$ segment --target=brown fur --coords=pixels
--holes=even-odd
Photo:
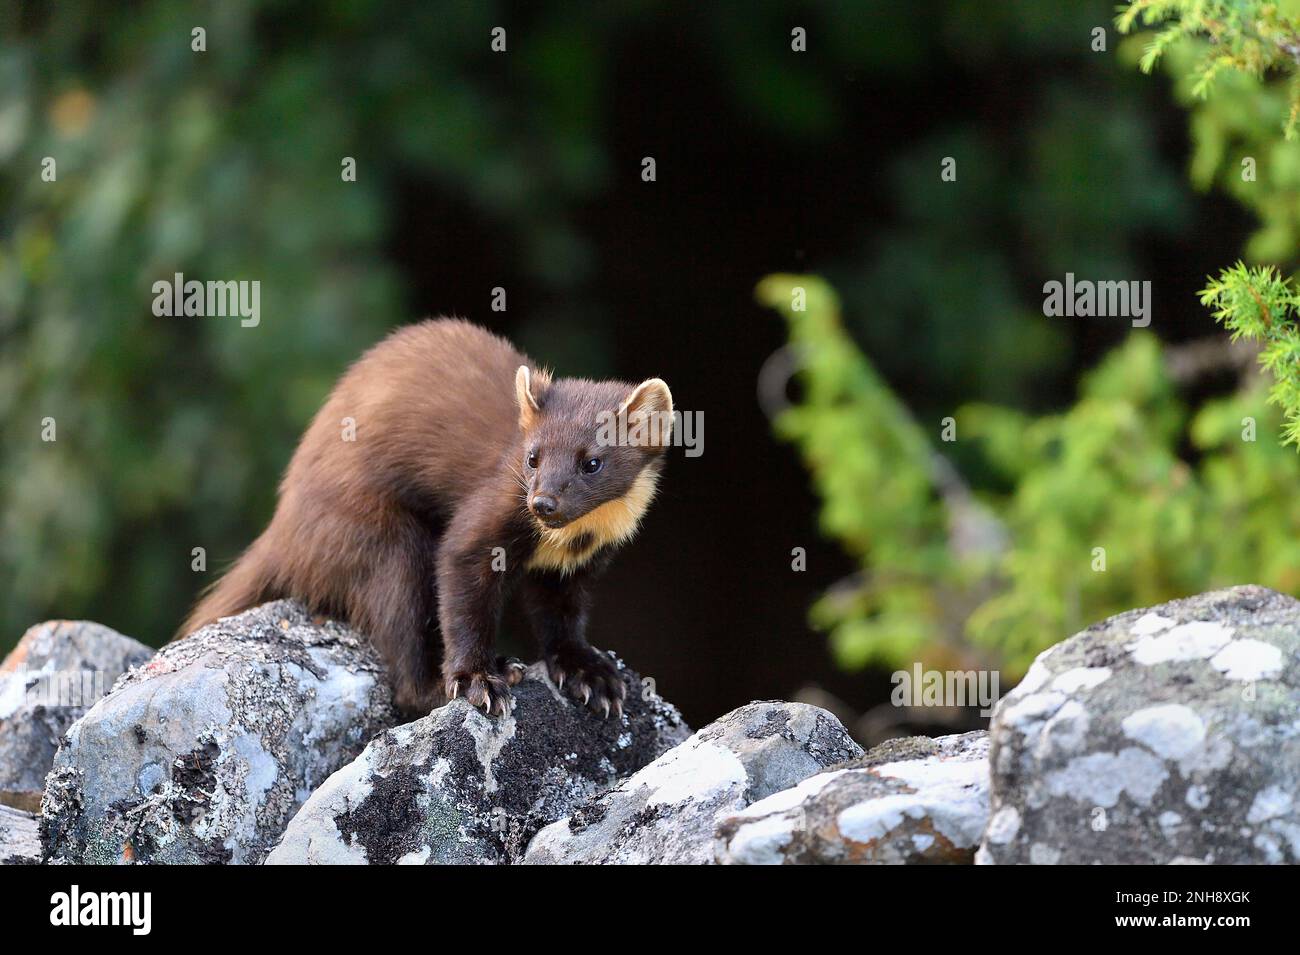
[[[612,548],[632,535],[655,489],[663,446],[597,447],[594,440],[597,414],[671,410],[671,396],[658,378],[634,387],[631,383],[551,379],[506,341],[462,320],[432,320],[399,330],[368,352],[343,376],[301,439],[282,483],[272,523],[190,614],[181,633],[271,599],[293,596],[313,610],[347,620],[374,641],[389,666],[400,706],[415,713],[461,693],[485,709],[504,709],[509,678],[491,648],[505,592],[522,576],[538,578],[523,591],[552,675],[595,707],[617,705],[622,686],[605,657],[584,643],[588,584]],[[537,495],[549,495],[560,507],[550,527],[528,508]],[[595,454],[604,464],[595,476],[583,472],[581,463]],[[436,682],[438,632],[443,642],[441,689]],[[355,441],[343,441],[344,419],[355,420]],[[494,569],[493,560],[504,552],[506,571]]]

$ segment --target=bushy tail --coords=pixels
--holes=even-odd
[[[280,596],[276,591],[263,537],[259,538],[220,579],[205,590],[201,598],[172,639],[180,638],[215,620],[241,612]]]

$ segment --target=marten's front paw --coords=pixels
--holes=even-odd
[[[510,686],[516,685],[523,680],[527,672],[527,667],[522,660],[515,657],[498,656],[497,661],[497,668]]]
[[[506,679],[497,674],[484,671],[470,672],[461,671],[447,675],[445,682],[445,692],[448,700],[463,698],[473,706],[482,709],[489,715],[495,714],[504,715],[509,712],[511,703],[509,684]]]
[[[612,714],[617,717],[622,715],[627,688],[609,656],[586,644],[564,646],[546,655],[545,660],[550,677],[560,689],[606,718]]]

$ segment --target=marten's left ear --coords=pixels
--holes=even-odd
[[[525,430],[531,427],[541,409],[541,402],[550,383],[550,378],[545,372],[539,371],[534,373],[527,365],[521,365],[517,370],[515,382],[516,396],[519,407],[521,428]]]
[[[670,441],[673,422],[673,403],[671,393],[666,383],[660,378],[652,378],[644,381],[635,388],[621,404],[618,410],[619,416],[627,419],[629,443],[644,446],[666,447]]]

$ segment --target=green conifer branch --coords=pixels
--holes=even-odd
[[[1142,72],[1151,72],[1170,47],[1182,40],[1201,40],[1203,47],[1192,75],[1192,91],[1196,97],[1207,98],[1217,76],[1225,70],[1235,70],[1261,80],[1271,70],[1295,76],[1300,67],[1300,5],[1281,0],[1135,0],[1115,18],[1118,32],[1128,34],[1138,25],[1159,28],[1147,44],[1139,63]],[[1294,139],[1300,110],[1300,85],[1292,84],[1288,117],[1284,125],[1285,138]]]
[[[1300,333],[1295,318],[1300,300],[1290,279],[1282,277],[1274,267],[1249,268],[1239,261],[1235,266],[1224,271],[1201,292],[1201,303],[1212,309],[1212,314],[1232,335],[1233,340],[1245,339],[1261,343],[1260,364],[1274,376],[1268,399],[1283,411],[1285,443],[1300,445]]]

